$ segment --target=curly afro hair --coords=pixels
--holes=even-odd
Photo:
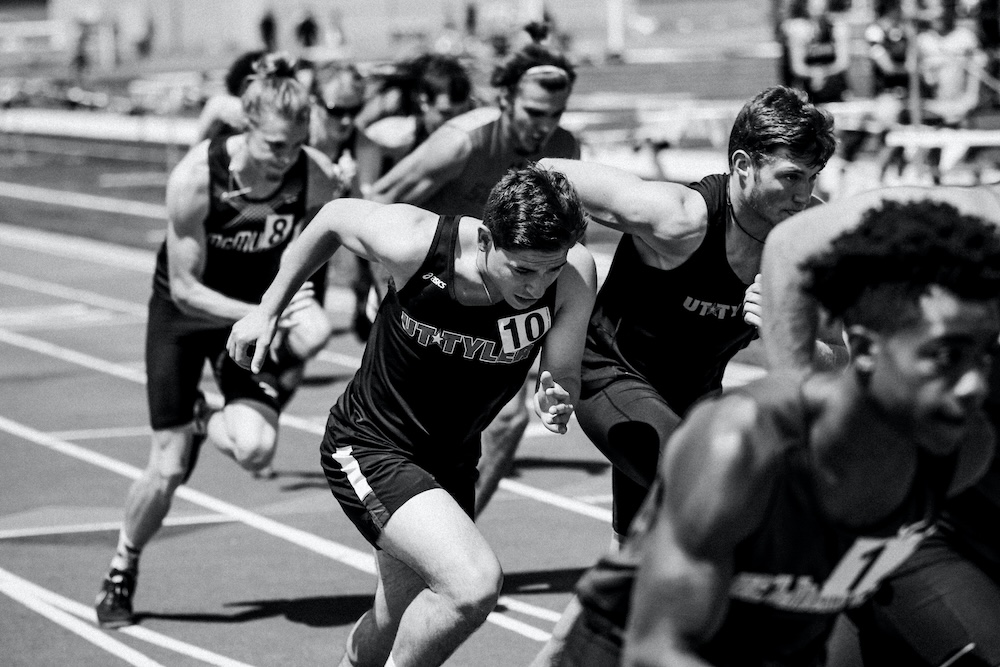
[[[865,324],[879,330],[890,330],[903,324],[906,312],[931,285],[943,287],[961,298],[982,301],[1000,298],[1000,236],[995,225],[980,217],[961,214],[952,204],[921,200],[906,202],[887,202],[864,213],[860,225],[836,238],[828,250],[805,261],[800,267],[808,276],[804,289],[820,303],[831,316],[841,318],[847,323]],[[891,289],[900,299],[887,299],[886,288]]]

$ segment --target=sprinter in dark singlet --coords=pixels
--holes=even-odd
[[[556,630],[568,638],[550,664],[580,667],[611,666],[821,667],[824,663],[827,639],[838,612],[863,604],[934,528],[934,522],[947,495],[969,487],[981,475],[992,455],[993,441],[982,410],[993,349],[1000,331],[1000,238],[983,218],[959,215],[952,206],[922,202],[886,205],[866,212],[862,223],[802,266],[807,289],[833,319],[843,322],[853,357],[846,372],[809,373],[781,372],[697,405],[670,440],[657,481],[620,552],[610,554],[582,578],[578,588],[583,610],[571,627]],[[579,655],[604,655],[602,660],[578,660]]]
[[[936,533],[923,542],[915,554],[885,581],[884,591],[851,615],[858,633],[841,624],[831,646],[831,667],[846,667],[860,650],[867,667],[888,664],[910,667],[938,666],[967,650],[959,665],[1000,665],[1000,530],[1000,458],[996,457],[983,477],[974,487],[947,502]],[[805,277],[796,268],[806,257],[826,250],[835,236],[858,225],[862,212],[885,201],[931,201],[951,203],[964,214],[979,216],[1000,228],[1000,189],[996,185],[979,187],[899,187],[878,189],[838,201],[836,205],[819,207],[797,216],[781,226],[769,241],[763,260],[762,300],[769,315],[761,331],[769,365],[774,368],[827,369],[842,367],[848,357],[839,331],[833,328],[823,346],[813,342],[821,316],[815,299],[801,288]],[[1000,364],[995,359],[985,411],[996,429],[1000,418]]]
[[[140,550],[160,528],[177,487],[191,475],[199,448],[206,438],[243,467],[254,472],[265,468],[274,456],[279,413],[301,379],[304,361],[321,349],[331,334],[331,322],[319,302],[326,281],[302,289],[284,314],[272,359],[253,376],[226,357],[225,345],[230,326],[256,304],[278,270],[283,251],[325,202],[345,191],[346,185],[336,178],[331,162],[305,146],[310,109],[309,92],[297,81],[289,62],[278,55],[263,59],[243,92],[242,103],[248,125],[246,132],[194,145],[173,171],[167,186],[168,230],[158,255],[147,326],[146,353],[147,389],[153,434],[151,454],[146,469],[130,490],[118,547],[97,600],[97,618],[104,627],[130,624]],[[226,405],[212,413],[198,389],[206,360],[211,364]]]
[[[580,156],[579,144],[572,134],[559,126],[576,79],[575,70],[566,56],[532,42],[513,54],[493,71],[491,83],[499,92],[498,107],[480,107],[447,122],[373,185],[365,197],[380,203],[410,203],[442,215],[463,215],[480,216],[490,191],[508,169],[545,157],[576,158]],[[485,432],[476,493],[476,514],[483,510],[503,477],[508,473],[529,418],[525,390],[512,398]]]
[[[384,266],[391,276],[389,293],[382,302],[359,370],[331,411],[321,451],[328,482],[343,510],[376,549],[378,579],[374,608],[361,617],[350,634],[341,666],[440,665],[493,611],[503,579],[497,559],[472,520],[480,433],[524,383],[529,367],[540,352],[540,379],[532,402],[548,430],[563,434],[578,394],[580,364],[586,328],[596,289],[596,269],[590,253],[578,242],[586,226],[581,204],[563,175],[531,165],[509,171],[492,190],[482,218],[442,216],[408,205],[383,205],[361,200],[339,200],[328,204],[284,256],[282,267],[257,309],[234,325],[227,347],[233,359],[256,372],[262,365],[280,314],[303,280],[340,246]]]
[[[710,176],[688,187],[676,183],[643,181],[629,173],[598,164],[561,160],[542,160],[570,177],[594,221],[624,232],[607,279],[601,289],[588,332],[578,418],[585,433],[613,464],[614,530],[623,536],[654,478],[661,446],[695,400],[720,389],[725,366],[734,354],[753,340],[761,319],[756,282],[763,245],[769,231],[792,214],[818,202],[811,194],[816,177],[835,149],[831,117],[807,102],[800,92],[776,86],[763,91],[745,105],[735,121],[729,142],[730,174]]]

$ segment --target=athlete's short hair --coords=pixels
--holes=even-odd
[[[531,79],[550,92],[561,91],[572,87],[576,79],[575,68],[566,56],[534,42],[526,45],[493,70],[490,81],[492,86],[499,89],[510,98],[516,94],[519,84],[524,80]]]
[[[763,164],[781,149],[787,149],[793,159],[811,167],[823,167],[834,153],[836,146],[832,114],[810,103],[805,92],[784,86],[774,86],[764,90],[746,103],[738,114],[731,131],[728,149],[730,167],[735,152],[741,150],[746,152],[757,167]]]
[[[311,109],[311,92],[296,77],[295,61],[284,54],[276,53],[264,55],[254,63],[254,73],[249,76],[241,98],[244,114],[252,125],[260,121],[264,113],[272,113],[291,122],[308,123]]]
[[[569,248],[582,238],[587,222],[582,204],[573,186],[563,174],[530,162],[522,168],[511,168],[491,190],[483,213],[483,223],[489,229],[495,246],[504,250],[534,250],[546,252]]]
[[[800,267],[808,277],[803,289],[818,301],[831,316],[842,319],[845,324],[861,324],[881,332],[890,332],[907,324],[915,316],[917,300],[933,285],[939,286],[964,299],[979,301],[1000,299],[1000,236],[995,225],[980,217],[962,214],[951,204],[926,200],[905,202],[888,201],[865,212],[859,226],[835,238],[829,249],[806,260]]]

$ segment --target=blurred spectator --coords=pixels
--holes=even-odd
[[[917,37],[918,59],[922,83],[928,88],[929,96],[923,104],[930,121],[953,126],[961,125],[978,105],[981,82],[988,60],[974,31],[966,25],[957,23],[957,0],[944,0],[939,14],[929,29],[921,31]]]
[[[277,25],[275,16],[272,10],[268,10],[261,18],[259,24],[259,28],[260,34],[265,51],[273,51],[277,49]]]
[[[901,98],[909,86],[909,72],[907,68],[907,61],[909,41],[900,0],[885,0],[877,10],[877,19],[865,29],[864,36],[869,46],[868,53],[873,69],[875,94],[892,93]]]
[[[789,85],[806,91],[813,103],[841,101],[848,87],[846,74],[850,55],[849,29],[847,24],[830,12],[827,0],[792,0],[789,9],[789,15],[782,24],[790,78]]]
[[[296,39],[300,46],[306,49],[313,47],[318,43],[319,37],[319,26],[315,18],[311,12],[307,12],[302,19],[295,27],[294,31]]]

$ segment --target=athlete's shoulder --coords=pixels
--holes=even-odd
[[[168,190],[180,188],[184,189],[201,186],[207,187],[209,178],[209,146],[211,141],[207,139],[192,146],[172,170],[168,180]]]
[[[490,106],[473,109],[450,120],[441,127],[443,128],[450,128],[468,133],[478,130],[499,120],[501,113],[500,108]]]

